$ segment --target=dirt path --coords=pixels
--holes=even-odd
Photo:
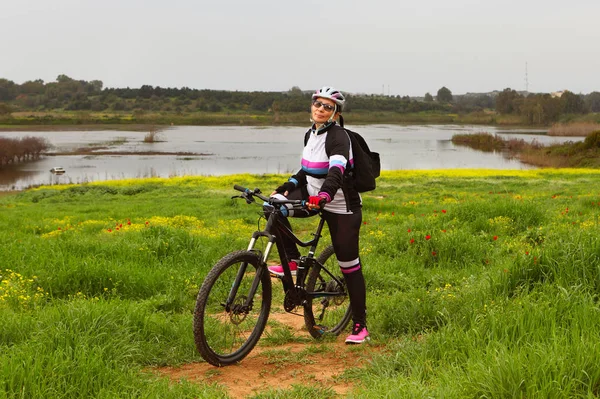
[[[175,380],[185,379],[192,381],[215,383],[225,387],[232,398],[246,398],[268,389],[289,389],[292,384],[327,387],[332,388],[338,395],[344,395],[352,389],[353,385],[347,380],[340,377],[345,370],[364,364],[376,352],[382,349],[371,344],[358,346],[345,345],[343,336],[337,337],[336,341],[319,342],[312,339],[305,330],[303,317],[281,312],[270,314],[270,320],[274,320],[289,327],[296,337],[307,338],[307,343],[290,343],[278,345],[266,345],[261,341],[250,355],[239,364],[221,368],[215,367],[203,362],[188,364],[177,368],[167,367],[157,370]]]

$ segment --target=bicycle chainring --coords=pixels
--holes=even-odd
[[[297,295],[297,292],[291,291],[293,290],[288,290],[285,295],[284,302],[283,301],[284,310],[287,312],[291,312],[298,307],[301,306],[304,300],[301,296]]]

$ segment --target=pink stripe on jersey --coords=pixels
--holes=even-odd
[[[329,194],[325,192],[319,192],[318,195],[321,196],[326,197],[327,201],[327,202],[331,202],[331,198]]]
[[[312,169],[318,169],[327,168],[328,170],[329,165],[329,161],[323,162],[312,162],[307,160],[303,158],[302,161],[302,166]]]

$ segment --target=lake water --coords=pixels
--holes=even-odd
[[[153,176],[162,177],[192,175],[221,175],[237,173],[292,173],[299,169],[304,133],[306,129],[300,127],[187,126],[170,128],[159,134],[160,142],[143,143],[146,132],[100,131],[0,132],[0,136],[13,138],[30,136],[46,138],[54,147],[53,151],[58,152],[91,146],[108,146],[102,151],[125,152],[188,152],[206,155],[177,156],[173,155],[95,155],[47,156],[37,161],[0,170],[0,190],[17,190],[41,184],[73,183]],[[377,125],[355,126],[347,125],[351,129],[360,132],[369,144],[372,150],[381,153],[382,170],[422,169],[486,168],[491,169],[528,169],[535,168],[498,153],[486,153],[455,145],[450,141],[453,134],[487,132],[506,138],[521,138],[529,141],[536,140],[545,144],[582,140],[582,138],[545,136],[543,130],[511,129],[487,126],[430,125]],[[66,168],[66,173],[61,176],[52,175],[49,170],[57,165]]]

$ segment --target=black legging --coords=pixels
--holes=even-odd
[[[362,211],[360,210],[351,214],[339,214],[323,211],[323,215],[329,229],[332,242],[338,263],[346,281],[351,304],[354,323],[366,325],[366,287],[359,255],[359,235],[362,222]],[[285,251],[289,259],[297,259],[301,256],[298,248],[292,239],[282,233],[281,242],[277,241],[278,252]],[[308,200],[308,194],[305,187],[291,191],[287,197],[291,200],[303,199]],[[308,217],[316,215],[315,211],[294,211],[293,217]],[[291,229],[290,221],[285,217],[281,217],[281,222]]]

